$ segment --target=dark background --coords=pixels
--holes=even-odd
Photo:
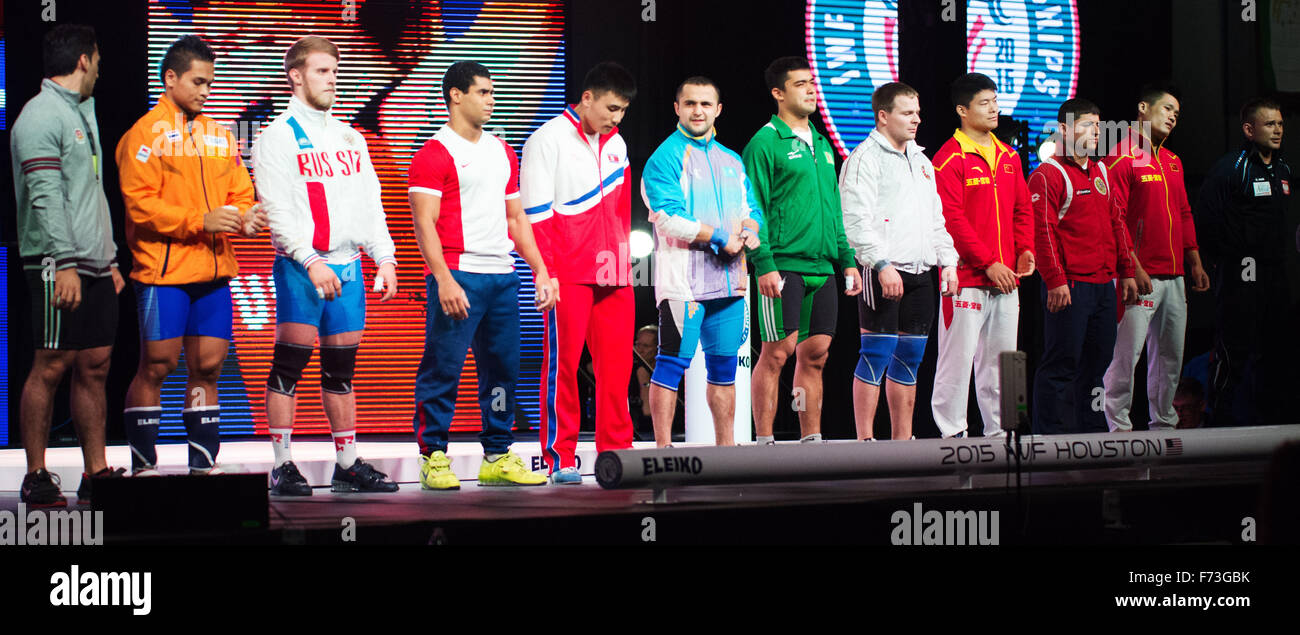
[[[639,93],[619,129],[627,141],[639,193],[639,167],[677,123],[672,107],[677,84],[690,75],[706,75],[721,85],[723,110],[717,121],[718,141],[738,152],[776,110],[763,84],[762,72],[771,60],[784,55],[806,55],[804,2],[716,0],[706,3],[658,1],[655,22],[643,22],[640,0],[574,0],[570,2],[568,47],[570,99],[576,98],[585,71],[600,60],[617,60],[637,76]],[[1135,120],[1139,88],[1149,81],[1172,81],[1182,93],[1181,117],[1167,146],[1184,159],[1189,199],[1194,203],[1203,177],[1215,160],[1242,141],[1237,110],[1251,96],[1268,93],[1260,50],[1259,23],[1242,23],[1240,2],[1189,0],[1083,0],[1078,3],[1082,45],[1077,95],[1098,103],[1104,120]],[[949,98],[949,83],[965,70],[965,3],[959,1],[956,21],[942,21],[940,0],[900,1],[900,79],[919,90],[923,121],[916,140],[932,155],[960,124]],[[854,431],[851,383],[858,350],[856,299],[841,297],[837,329],[826,368],[822,428],[828,438],[853,438]],[[1040,277],[1022,280],[1020,348],[1028,353],[1030,379],[1041,351]],[[1189,286],[1189,318],[1184,362],[1211,349],[1213,341],[1213,299],[1210,293],[1192,293]],[[789,407],[794,363],[784,373],[776,426],[778,438],[798,438],[797,416]],[[923,379],[919,384],[913,431],[919,437],[939,436],[928,407],[931,383]],[[1144,356],[1138,365],[1132,419],[1139,430],[1147,423]],[[656,322],[652,288],[638,288],[638,326]],[[933,329],[919,376],[933,378],[937,329]],[[641,199],[633,197],[633,228],[651,231]],[[877,411],[876,438],[889,438],[888,409],[882,404]],[[1289,256],[1293,317],[1299,277],[1294,250]],[[1281,101],[1288,120],[1300,105],[1296,95],[1272,95]],[[972,389],[970,396],[970,428],[973,434],[982,428]],[[813,115],[814,125],[825,132],[819,113]],[[1294,204],[1288,226],[1297,227]],[[753,360],[758,356],[758,340],[754,337]]]
[[[585,70],[603,59],[621,62],[637,76],[639,92],[621,127],[633,163],[633,186],[638,193],[640,166],[676,124],[671,105],[678,82],[690,75],[708,75],[720,85],[724,108],[717,125],[719,141],[738,152],[776,110],[763,85],[762,71],[771,60],[782,55],[805,55],[804,3],[794,0],[714,1],[657,0],[654,22],[643,21],[642,0],[570,0],[567,20],[568,98],[576,101]],[[1270,92],[1259,43],[1263,22],[1242,22],[1240,3],[1234,0],[1080,0],[1081,45],[1078,94],[1099,104],[1105,120],[1135,120],[1138,87],[1150,80],[1172,79],[1182,91],[1182,117],[1167,146],[1183,157],[1192,202],[1211,163],[1241,142],[1236,110],[1247,97]],[[57,0],[57,22],[81,22],[97,27],[102,59],[96,98],[102,144],[107,150],[153,102],[139,68],[146,56],[145,1],[119,1]],[[900,4],[900,77],[920,91],[923,120],[917,140],[932,155],[959,124],[948,99],[948,83],[965,69],[965,15],[962,1],[953,23],[940,20],[941,0],[902,0]],[[13,121],[41,83],[40,40],[51,24],[40,21],[40,0],[8,0],[4,3],[9,121]],[[838,327],[826,370],[823,430],[828,438],[852,438],[851,380],[858,346],[855,299],[841,298]],[[26,292],[16,267],[12,183],[4,177],[9,192],[0,197],[0,235],[10,253],[10,444],[17,446],[18,398],[32,352],[26,329]],[[109,438],[121,438],[120,415],[124,394],[138,359],[135,307],[123,303],[108,392]],[[1023,282],[1020,347],[1028,353],[1031,375],[1042,345],[1038,276]],[[1212,297],[1191,292],[1185,361],[1210,350],[1213,333]],[[776,429],[780,438],[798,435],[797,419],[788,406],[793,363],[786,370]],[[928,408],[929,384],[921,381],[914,429],[918,437],[938,436]],[[656,321],[652,288],[637,289],[637,326]],[[106,191],[117,222],[123,213],[113,161],[105,164]],[[1136,427],[1145,427],[1144,363],[1139,364],[1133,415]],[[651,231],[638,194],[633,197],[633,228]],[[8,130],[0,133],[0,169],[11,176]],[[1296,316],[1297,254],[1289,253],[1292,288],[1291,318]],[[1277,95],[1288,119],[1296,113],[1300,95]],[[888,437],[887,408],[880,407],[876,436]],[[934,336],[920,374],[933,376]],[[971,392],[971,430],[981,428]],[[128,255],[119,221],[115,229],[120,252]],[[67,420],[66,405],[56,408],[55,422]],[[1288,330],[1278,341],[1295,342]],[[1288,227],[1297,225],[1294,204]],[[1263,20],[1268,4],[1260,2],[1259,14]],[[66,404],[66,391],[55,402]],[[812,120],[824,131],[819,115]]]

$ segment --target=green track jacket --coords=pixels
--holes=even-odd
[[[829,275],[855,266],[853,253],[846,239],[837,184],[838,179],[832,144],[813,127],[813,150],[778,117],[773,116],[770,122],[759,129],[744,149],[743,161],[759,205],[764,211],[765,221],[760,230],[761,246],[750,255],[759,276],[778,270],[813,275]]]

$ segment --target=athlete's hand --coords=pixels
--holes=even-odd
[[[1024,251],[1018,258],[1017,263],[1016,276],[1021,278],[1029,276],[1034,273],[1036,264],[1034,254],[1030,251]]]
[[[960,285],[958,276],[955,267],[943,267],[940,274],[941,286],[941,295],[946,296],[956,296],[960,290]]]
[[[119,294],[124,287],[125,283],[118,267],[111,267],[111,274],[115,290],[115,294]]]
[[[75,311],[81,303],[81,288],[80,279],[75,267],[56,270],[55,279],[54,296],[51,300],[51,305],[56,308],[71,311]]]
[[[1121,292],[1121,300],[1124,305],[1130,305],[1135,304],[1138,300],[1138,286],[1134,278],[1121,278],[1119,283]]]
[[[745,247],[750,250],[758,248],[761,243],[758,233],[759,229],[758,223],[751,218],[746,218],[741,224],[742,228],[740,234],[744,241]]]
[[[1150,295],[1153,291],[1153,287],[1150,276],[1140,266],[1135,269],[1135,281],[1137,292],[1140,296]]]
[[[1192,284],[1192,291],[1201,292],[1207,291],[1210,287],[1210,281],[1208,276],[1203,267],[1198,263],[1194,263],[1187,269],[1187,276]]]
[[[741,235],[733,233],[729,237],[727,244],[722,248],[722,253],[729,257],[733,257],[741,252],[745,246],[745,240]]]
[[[535,306],[538,311],[543,313],[552,309],[555,305],[556,292],[547,273],[543,272],[536,275],[534,280],[535,292]]]
[[[846,281],[846,288],[845,295],[850,296],[855,296],[863,292],[863,282],[860,273],[856,267],[851,267],[843,270]],[[901,279],[900,282],[900,290],[899,295],[901,298]]]
[[[376,291],[384,291],[384,295],[380,297],[380,302],[386,302],[392,299],[397,294],[398,286],[398,280],[395,271],[395,265],[389,261],[380,266],[376,278]]]
[[[758,277],[759,292],[764,296],[772,298],[779,298],[781,295],[781,281],[780,272],[774,271]]]
[[[256,203],[243,214],[243,235],[251,238],[268,226],[269,220],[267,215],[261,208],[260,203]]]
[[[341,282],[333,270],[323,261],[316,261],[308,269],[308,275],[313,285],[324,300],[331,301],[340,296],[342,291]]]
[[[883,268],[878,274],[879,279],[882,291],[882,297],[887,300],[900,300],[903,294],[903,284],[900,276],[894,266],[890,265]]]
[[[1002,293],[1011,293],[1015,290],[1017,275],[1009,268],[1000,262],[995,262],[985,270],[985,274]]]
[[[229,205],[224,205],[210,211],[204,215],[204,230],[211,233],[227,232],[232,233],[241,233],[244,228],[244,222],[237,208]]]
[[[1051,313],[1055,313],[1060,311],[1071,304],[1071,297],[1068,285],[1061,285],[1048,290],[1047,295],[1047,310]]]
[[[558,278],[552,276],[550,279],[550,284],[553,294],[554,300],[554,304],[558,304],[561,300],[560,291],[560,283]]]
[[[442,309],[445,314],[456,320],[467,320],[470,304],[464,291],[454,278],[449,275],[445,279],[437,281],[439,300]]]

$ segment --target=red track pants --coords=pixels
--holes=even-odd
[[[581,417],[577,381],[577,373],[585,342],[591,353],[596,384],[596,447],[598,452],[630,448],[634,436],[628,403],[628,386],[631,373],[635,315],[635,296],[631,286],[611,287],[561,282],[560,301],[546,316],[541,386],[540,439],[544,457],[551,471],[575,465],[575,452]]]

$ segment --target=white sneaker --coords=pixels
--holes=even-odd
[[[566,467],[551,473],[550,476],[551,483],[557,485],[581,485],[584,479],[576,467]]]

